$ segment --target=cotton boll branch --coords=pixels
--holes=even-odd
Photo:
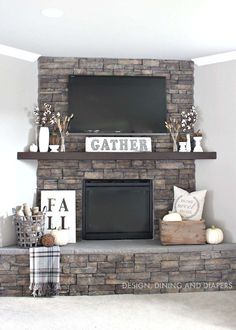
[[[52,106],[46,103],[43,104],[43,109],[41,109],[37,106],[36,105],[34,109],[35,119],[35,123],[40,126],[51,127],[53,127],[56,123],[56,118],[54,110],[53,111]]]
[[[182,111],[181,116],[181,123],[182,131],[186,133],[186,132],[190,132],[194,127],[195,124],[197,120],[198,115],[195,106],[192,106],[190,110],[186,111]]]

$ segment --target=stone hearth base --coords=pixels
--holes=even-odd
[[[205,245],[187,246],[160,246],[155,240],[132,240],[128,241],[82,241],[76,244],[70,244],[61,248],[61,295],[92,295],[136,293],[134,294],[151,293],[180,292],[229,290],[236,289],[236,244]],[[29,296],[29,260],[28,249],[22,249],[15,247],[0,248],[0,296]]]

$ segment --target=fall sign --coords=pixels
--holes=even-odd
[[[41,193],[41,210],[45,209],[46,215],[45,228],[45,232],[49,232],[53,229],[59,228],[64,229],[69,228],[69,243],[76,243],[76,218],[75,195],[75,191],[71,190],[42,190]]]

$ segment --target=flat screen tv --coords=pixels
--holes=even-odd
[[[70,129],[70,133],[123,133],[159,133],[166,132],[165,126],[166,114],[166,82],[164,77],[143,77],[137,76],[133,77],[127,76],[79,76],[71,75],[69,78],[68,92],[69,96],[69,114],[74,113],[74,118],[71,122]]]

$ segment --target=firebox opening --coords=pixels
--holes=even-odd
[[[83,239],[88,239],[92,240],[99,239],[142,239],[153,238],[153,189],[151,180],[84,180],[83,208]]]

